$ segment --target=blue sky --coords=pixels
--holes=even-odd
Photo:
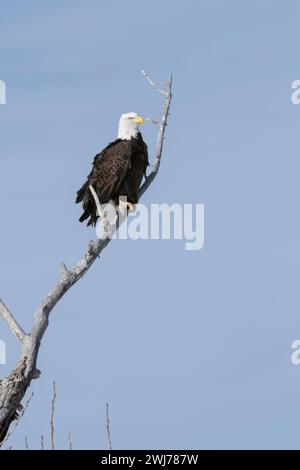
[[[25,329],[31,328],[34,309],[57,279],[61,260],[72,266],[83,253],[94,232],[77,223],[81,210],[74,203],[74,195],[89,171],[93,156],[115,137],[120,113],[132,111],[155,118],[160,116],[162,102],[139,73],[143,67],[158,81],[165,81],[171,71],[174,75],[174,101],[168,126],[162,167],[158,178],[142,200],[146,203],[205,203],[205,248],[198,252],[185,252],[182,241],[113,241],[87,275],[62,300],[53,313],[39,356],[40,379],[31,383],[35,398],[10,441],[14,449],[23,448],[26,434],[31,448],[38,448],[42,432],[49,443],[51,383],[57,380],[56,447],[66,449],[68,432],[72,432],[74,448],[106,448],[104,421],[105,401],[110,402],[113,448],[229,449],[234,448],[298,448],[300,369],[290,362],[292,340],[300,338],[299,303],[300,228],[299,219],[299,145],[300,107],[291,103],[291,82],[300,78],[298,54],[300,6],[296,0],[278,1],[199,0],[182,2],[164,1],[14,1],[0,3],[0,78],[7,84],[7,104],[0,107],[0,191],[1,195],[0,294]],[[7,366],[0,366],[3,377],[14,366],[20,348],[2,321],[0,336],[7,344]],[[157,130],[148,124],[142,131],[153,156]]]

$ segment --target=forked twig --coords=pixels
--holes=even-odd
[[[150,77],[143,69],[141,71],[144,76],[151,86],[157,91],[165,96],[168,96],[168,92],[165,91],[160,88]]]

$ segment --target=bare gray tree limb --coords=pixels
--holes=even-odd
[[[63,263],[60,269],[61,277],[57,284],[53,287],[42,301],[35,313],[33,327],[27,335],[5,306],[0,300],[0,312],[10,329],[15,334],[22,344],[22,349],[20,359],[8,377],[4,378],[0,381],[0,447],[7,434],[9,427],[13,420],[18,419],[18,410],[21,405],[22,400],[32,380],[39,377],[40,373],[36,366],[38,354],[42,339],[49,323],[49,315],[58,302],[68,291],[73,286],[83,277],[110,242],[112,238],[108,237],[105,239],[98,239],[90,242],[87,251],[74,267],[68,270]],[[160,89],[144,71],[142,73],[153,88],[166,97],[163,108],[163,112],[161,120],[159,124],[155,157],[151,172],[144,182],[139,191],[139,198],[144,194],[157,175],[160,165],[163,147],[164,136],[172,97],[172,75],[169,80],[167,93]],[[116,226],[118,228],[118,220]]]
[[[171,74],[169,79],[168,86],[168,90],[167,97],[164,103],[163,108],[163,112],[161,120],[159,124],[159,128],[158,133],[156,147],[156,153],[151,173],[146,179],[139,191],[139,198],[142,196],[152,183],[156,176],[159,170],[162,155],[164,140],[165,130],[167,126],[167,121],[172,98],[172,83],[173,79]],[[157,89],[156,85],[152,81],[149,83]],[[146,77],[145,72],[141,71]]]
[[[9,438],[16,428],[17,427],[28,408],[31,401],[34,395],[33,392],[28,399],[24,407],[20,404],[17,410],[18,413],[15,421],[14,424],[6,435],[3,441],[1,442],[0,443],[0,447],[1,447],[7,442]]]
[[[19,339],[21,343],[22,343],[26,334],[24,331],[7,308],[2,300],[0,298],[0,313],[8,325],[13,334]]]

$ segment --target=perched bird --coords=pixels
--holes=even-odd
[[[133,206],[138,202],[138,193],[143,177],[146,176],[146,169],[149,164],[147,147],[139,130],[139,125],[144,124],[144,119],[136,113],[132,112],[126,114],[122,114],[119,122],[118,135],[116,140],[108,145],[105,149],[95,156],[91,173],[88,176],[86,181],[77,193],[76,203],[82,203],[84,212],[80,218],[80,223],[89,218],[87,225],[96,225],[98,215],[95,201],[90,190],[90,185],[92,185],[98,196],[100,204],[105,204],[112,201],[119,206],[119,197],[127,197],[126,209],[133,210]]]

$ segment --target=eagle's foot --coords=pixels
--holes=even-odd
[[[119,204],[119,211],[120,215],[124,216],[128,213],[130,212],[134,212],[135,210],[135,204],[129,203],[131,202],[120,201]]]
[[[126,204],[128,212],[134,212],[135,210],[135,205],[131,203],[127,202]]]

